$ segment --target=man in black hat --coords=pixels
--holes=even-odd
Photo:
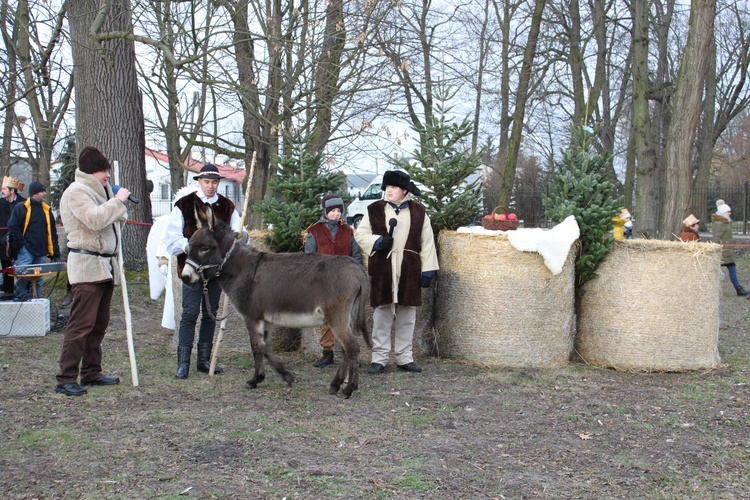
[[[10,238],[10,244],[16,267],[47,263],[47,256],[59,261],[60,253],[55,221],[49,205],[44,202],[47,194],[46,189],[39,181],[33,181],[29,187],[29,197],[24,203],[15,205],[8,223],[8,231]],[[30,281],[20,277],[16,284],[16,300],[22,300],[42,297],[42,277],[36,280],[36,297],[31,297]]]
[[[240,231],[240,215],[236,212],[234,203],[217,192],[222,177],[214,164],[205,164],[194,179],[198,181],[199,189],[195,192],[180,198],[176,203],[169,217],[165,238],[167,252],[177,257],[178,274],[181,275],[187,258],[186,249],[190,237],[199,229],[210,222],[212,225],[220,220],[231,226],[234,231]],[[203,299],[203,284],[199,281],[191,286],[182,284],[182,314],[178,332],[177,362],[178,368],[175,377],[181,379],[188,379],[190,362],[198,316],[202,311],[197,350],[197,371],[208,373],[215,329],[215,317],[218,309],[221,292],[220,286],[215,280],[208,281],[209,311]],[[221,373],[222,369],[217,366],[213,373]]]
[[[421,372],[422,368],[413,361],[413,336],[416,319],[416,307],[421,305],[421,288],[429,287],[438,265],[432,228],[424,206],[413,200],[412,196],[421,194],[406,172],[394,170],[384,172],[382,187],[385,199],[371,204],[355,233],[355,237],[362,251],[369,255],[368,272],[371,278],[371,304],[373,308],[372,361],[368,370],[368,374],[379,374],[385,371],[391,348],[391,332],[395,325],[394,351],[398,369],[409,372]]]

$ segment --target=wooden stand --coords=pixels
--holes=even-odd
[[[57,270],[52,272],[38,272],[22,274],[15,274],[14,276],[17,278],[21,278],[29,280],[31,282],[32,290],[32,298],[37,298],[36,283],[37,279],[58,274]],[[38,271],[38,268],[35,270]]]

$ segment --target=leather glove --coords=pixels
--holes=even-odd
[[[424,272],[426,273],[422,273],[420,285],[421,288],[428,288],[431,286],[431,282],[434,275],[434,273],[432,272]]]
[[[377,250],[381,250],[387,252],[391,250],[393,246],[393,238],[389,236],[381,236],[377,242],[376,241]]]

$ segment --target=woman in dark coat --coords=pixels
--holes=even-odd
[[[736,291],[738,296],[745,296],[749,294],[739,283],[736,270],[733,251],[730,245],[734,242],[731,227],[731,208],[722,200],[717,200],[717,212],[712,215],[712,224],[713,238],[715,242],[721,244],[723,248],[722,253],[722,266],[726,266],[731,281]]]

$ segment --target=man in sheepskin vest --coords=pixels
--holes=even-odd
[[[115,195],[109,183],[111,166],[108,160],[98,149],[88,146],[81,151],[74,181],[64,192],[60,201],[60,215],[67,232],[69,253],[67,264],[68,278],[72,286],[73,298],[70,315],[63,341],[60,365],[55,391],[70,396],[80,396],[86,393],[85,386],[94,385],[104,386],[118,384],[121,379],[102,374],[102,353],[101,346],[110,318],[110,310],[114,287],[119,284],[120,274],[117,256],[121,238],[121,228],[127,219],[126,202],[131,192],[123,187]],[[81,384],[76,383],[80,374]]]
[[[240,218],[232,201],[217,193],[220,182],[223,178],[214,164],[205,164],[194,178],[199,184],[199,189],[195,192],[180,198],[169,215],[165,238],[166,249],[172,255],[177,256],[178,272],[181,276],[187,257],[186,250],[190,237],[199,229],[205,225],[223,221],[235,231],[240,230]],[[182,283],[182,305],[183,309],[178,332],[177,360],[178,368],[175,377],[179,379],[188,379],[190,362],[198,316],[202,311],[197,348],[197,370],[206,373],[210,371],[210,359],[215,329],[215,319],[222,290],[216,280],[210,280],[207,285],[210,307],[210,312],[204,300],[203,285],[200,280],[191,286]],[[215,374],[221,373],[223,369],[217,366],[213,369]]]
[[[385,199],[371,204],[355,233],[356,240],[363,252],[369,254],[368,273],[371,278],[371,305],[374,309],[372,362],[368,370],[368,374],[379,374],[385,371],[391,348],[391,331],[395,323],[394,352],[399,369],[408,372],[421,372],[422,368],[413,361],[413,336],[416,319],[416,307],[421,305],[421,288],[428,288],[438,266],[438,262],[431,225],[424,206],[413,200],[412,196],[421,194],[406,172],[394,170],[384,172],[382,187]]]

